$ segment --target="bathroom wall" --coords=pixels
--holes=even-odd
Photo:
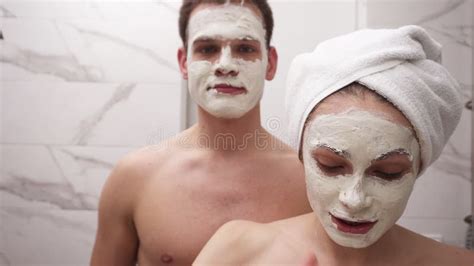
[[[110,1],[97,0],[79,1],[57,0],[3,0],[0,4],[0,30],[4,38],[0,42],[0,104],[0,165],[0,265],[87,265],[94,240],[97,223],[97,203],[104,181],[115,163],[125,154],[144,145],[154,144],[180,131],[195,121],[195,108],[189,104],[176,61],[176,51],[180,44],[177,28],[179,1],[142,0]],[[275,81],[267,82],[262,104],[262,124],[275,135],[285,138],[286,126],[283,102],[286,74],[291,58],[298,53],[312,50],[318,42],[365,26],[384,27],[412,23],[423,25],[445,46],[445,64],[462,83],[465,100],[471,98],[472,76],[472,1],[367,1],[345,0],[283,1],[273,0],[272,4],[276,22],[273,43],[279,51],[279,67]],[[419,180],[401,223],[418,232],[442,237],[446,243],[462,245],[466,228],[462,221],[471,208],[471,152],[467,143],[471,143],[471,113],[465,111],[462,123],[439,162]]]
[[[97,201],[104,182],[116,161],[130,151],[142,146],[155,143],[182,130],[185,112],[183,94],[176,58],[176,50],[180,43],[177,30],[177,15],[179,4],[155,1],[35,1],[15,0],[1,2],[0,8],[2,40],[0,53],[2,116],[1,154],[3,162],[0,181],[0,265],[86,265],[89,260],[97,224]]]

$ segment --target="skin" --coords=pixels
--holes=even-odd
[[[238,119],[228,119],[216,118],[199,107],[198,112],[198,123],[174,137],[156,146],[143,148],[130,154],[121,160],[110,175],[103,189],[99,206],[99,223],[91,262],[92,266],[115,265],[133,265],[137,262],[141,265],[190,265],[215,231],[226,222],[237,219],[242,219],[265,223],[311,212],[305,193],[303,168],[294,151],[264,130],[260,122],[260,107],[258,105]],[[274,47],[269,49],[268,67],[265,74],[267,80],[272,80],[276,70],[277,55]],[[187,61],[185,49],[181,48],[177,53],[183,77],[187,79]],[[226,146],[217,140],[223,134],[232,134],[236,141],[231,145]],[[215,5],[201,4],[193,13],[200,9],[213,7]],[[238,73],[216,73],[216,75],[238,75]],[[249,6],[254,13],[261,16],[255,7]]]
[[[264,224],[246,221],[235,221],[228,223],[221,227],[206,245],[196,260],[192,265],[269,265],[278,263],[282,265],[410,265],[474,265],[474,253],[467,250],[446,245],[422,236],[399,226],[395,224],[373,244],[365,248],[350,248],[339,245],[329,237],[316,214],[312,213]],[[352,96],[345,96],[333,95],[323,101],[309,119],[313,119],[319,115],[344,112],[349,109],[356,109],[384,114],[390,121],[406,127],[411,127],[410,123],[399,111],[389,104],[383,103],[369,95],[363,99]],[[325,150],[321,152],[326,164],[332,163],[339,164],[341,159],[331,152]],[[386,162],[378,162],[378,167],[390,167],[392,160],[403,160],[403,158],[388,158]],[[406,167],[411,168],[410,163],[406,163]]]

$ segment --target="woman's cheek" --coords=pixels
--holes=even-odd
[[[329,178],[324,176],[318,175],[308,175],[307,178],[307,184],[308,198],[313,208],[325,208],[332,203],[335,198],[337,199],[338,191],[338,186],[337,182],[333,177]]]

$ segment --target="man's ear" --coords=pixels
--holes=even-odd
[[[273,80],[277,70],[278,60],[278,54],[275,47],[271,46],[268,50],[268,62],[266,76],[266,80],[270,81]]]
[[[188,79],[187,60],[187,55],[186,51],[184,47],[182,47],[178,49],[177,58],[178,56],[178,62],[181,74],[182,74],[183,79],[187,80]]]

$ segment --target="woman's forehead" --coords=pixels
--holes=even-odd
[[[364,111],[384,118],[387,120],[399,125],[411,129],[414,133],[415,131],[412,125],[405,115],[389,102],[384,102],[372,96],[361,98],[356,96],[344,94],[340,95],[335,94],[328,97],[318,104],[308,118],[311,121],[321,115],[329,115],[333,114],[335,115],[344,113],[350,110],[355,110]]]

